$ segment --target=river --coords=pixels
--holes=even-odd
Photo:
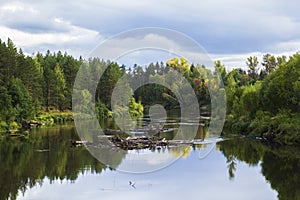
[[[253,139],[236,137],[224,138],[215,145],[207,155],[203,157],[203,151],[205,144],[192,145],[171,149],[157,149],[152,152],[161,157],[174,158],[171,162],[164,166],[156,165],[158,163],[151,163],[156,167],[154,171],[142,173],[130,173],[122,168],[128,160],[128,155],[135,156],[146,152],[138,151],[128,152],[124,155],[112,157],[110,162],[114,163],[114,169],[100,162],[92,156],[85,146],[71,147],[71,141],[79,139],[73,124],[33,129],[28,136],[20,137],[1,137],[0,142],[0,199],[110,199],[150,200],[157,199],[251,199],[300,199],[300,149],[296,147],[274,147],[265,145]]]

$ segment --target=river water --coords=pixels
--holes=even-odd
[[[100,162],[92,156],[85,146],[73,147],[70,141],[79,139],[73,124],[59,126],[33,129],[29,135],[24,137],[2,137],[0,141],[0,199],[108,199],[113,200],[125,199],[136,200],[171,199],[264,199],[300,199],[300,149],[296,147],[275,147],[265,145],[256,140],[238,137],[224,138],[211,148],[205,157],[202,150],[206,151],[207,144],[185,145],[180,147],[154,150],[151,152],[160,155],[151,161],[164,162],[165,157],[174,159],[166,165],[157,167],[157,162],[148,162],[146,166],[154,166],[155,171],[144,173],[134,173],[123,170],[121,166],[128,162],[128,158],[136,158],[140,155],[149,154],[149,152],[133,150],[122,155],[111,157],[112,165],[108,166]]]

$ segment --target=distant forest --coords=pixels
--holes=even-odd
[[[93,78],[93,73],[89,68],[90,64],[95,69],[100,71],[106,69],[98,84],[95,100],[98,118],[112,117],[110,96],[117,81],[125,74],[132,78],[128,80],[141,81],[162,78],[167,71],[172,68],[182,73],[194,90],[200,105],[210,104],[210,97],[207,84],[218,86],[220,84],[214,82],[209,77],[218,74],[222,77],[225,86],[227,105],[226,127],[225,131],[265,138],[269,141],[285,144],[300,143],[300,55],[297,53],[288,58],[284,56],[276,57],[269,54],[264,55],[261,62],[254,56],[249,57],[246,61],[248,69],[237,68],[227,73],[225,66],[219,61],[215,61],[215,71],[211,71],[201,65],[188,63],[184,58],[172,58],[165,62],[152,63],[147,66],[124,66],[114,62],[102,60],[98,58],[92,58],[85,60],[61,52],[53,53],[49,51],[45,54],[38,53],[31,56],[25,56],[22,50],[18,50],[9,38],[7,42],[0,41],[0,130],[9,130],[13,126],[20,126],[22,122],[36,119],[40,114],[53,111],[64,112],[72,109],[72,97],[75,78],[80,67],[86,68],[86,78]],[[130,114],[137,117],[142,116],[144,111],[150,104],[157,103],[161,104],[168,110],[179,108],[178,102],[171,90],[157,84],[148,84],[133,92],[131,100],[126,107],[130,109]],[[82,91],[83,99],[90,95],[91,91]],[[217,90],[223,88],[213,87]],[[129,81],[128,85],[133,84]]]

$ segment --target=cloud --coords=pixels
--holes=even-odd
[[[278,44],[280,51],[276,48],[275,47],[273,51],[257,52],[253,52],[236,54],[212,54],[210,55],[213,60],[220,60],[225,66],[227,71],[231,71],[232,69],[241,68],[245,70],[249,69],[248,68],[246,64],[247,58],[251,56],[256,56],[258,59],[259,63],[258,67],[262,68],[263,67],[261,64],[263,60],[263,56],[268,53],[275,56],[275,57],[286,56],[287,58],[291,56],[297,52],[298,51],[299,53],[300,46],[300,42],[288,42],[286,43],[282,43]]]
[[[31,6],[27,6],[23,3],[19,2],[11,2],[13,3],[9,3],[2,5],[0,9],[3,14],[3,12],[14,13],[26,11],[30,13],[38,13],[38,11],[32,7]]]
[[[293,40],[282,42],[280,42],[275,46],[274,51],[275,49],[277,53],[280,52],[292,53],[299,52],[300,50],[300,39],[298,40]]]
[[[29,32],[7,27],[3,26],[0,26],[0,38],[4,39],[7,38],[11,38],[18,47],[22,47],[25,52],[30,53],[39,51],[44,52],[49,49],[58,51],[59,50],[63,51],[67,51],[72,54],[77,54],[74,56],[77,56],[88,53],[90,49],[95,47],[97,43],[102,39],[98,32],[73,25],[68,22],[58,18],[54,18],[52,22],[58,26],[63,26],[65,31],[57,32],[59,31],[53,32],[31,33]]]
[[[101,44],[92,52],[91,57],[99,57],[104,59],[117,61],[128,66],[133,66],[133,64],[144,65],[161,61],[166,62],[167,59],[174,57],[185,57],[190,63],[203,64],[208,67],[213,66],[213,63],[207,53],[197,42],[183,34],[178,32],[167,29],[153,28],[145,28],[143,29],[136,29],[126,32],[120,34],[107,40]]]
[[[225,66],[227,71],[231,71],[233,69],[237,68],[241,68],[245,70],[247,69],[246,62],[248,57],[253,56],[259,57],[257,58],[262,61],[262,57],[264,53],[258,52],[250,52],[252,53],[238,54],[215,54],[210,56],[215,60],[220,60]]]
[[[160,27],[173,29],[184,33],[195,39],[199,43],[212,55],[247,55],[253,52],[280,52],[282,47],[284,52],[290,47],[297,51],[294,41],[300,41],[300,15],[298,11],[300,4],[298,0],[282,1],[274,1],[270,0],[262,1],[257,0],[249,1],[232,0],[222,1],[217,0],[205,1],[192,0],[184,2],[177,0],[168,0],[164,1],[156,0],[151,1],[133,0],[129,2],[121,0],[111,1],[98,0],[58,1],[47,0],[43,1],[32,0],[22,1],[12,1],[4,0],[0,7],[0,16],[1,38],[4,39],[9,36],[13,39],[18,46],[31,52],[46,48],[68,50],[80,52],[88,52],[95,47],[95,43],[131,28],[149,27]]]

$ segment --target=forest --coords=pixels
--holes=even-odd
[[[25,122],[35,121],[49,124],[72,119],[72,94],[78,92],[82,106],[90,106],[85,104],[85,100],[93,98],[89,90],[73,90],[74,83],[79,68],[85,71],[85,78],[93,80],[94,70],[102,71],[103,75],[97,84],[95,99],[96,112],[99,119],[108,118],[113,116],[110,98],[116,83],[125,74],[129,77],[128,82],[123,85],[128,89],[135,81],[146,82],[151,79],[161,79],[171,68],[180,72],[192,87],[196,95],[199,105],[210,105],[211,98],[209,92],[208,85],[219,85],[208,78],[219,74],[222,78],[225,86],[227,106],[226,111],[227,112],[225,126],[223,134],[240,134],[260,138],[272,143],[285,144],[300,144],[300,114],[300,55],[296,53],[288,58],[284,56],[276,57],[269,54],[264,55],[261,62],[254,55],[246,59],[247,69],[237,68],[227,72],[225,66],[219,61],[214,62],[215,71],[211,71],[201,64],[189,63],[183,58],[172,58],[164,62],[151,63],[147,66],[127,66],[97,58],[91,58],[87,60],[76,58],[66,53],[59,52],[55,53],[49,51],[45,54],[37,53],[30,56],[24,54],[21,49],[17,49],[12,40],[8,39],[7,43],[0,40],[0,129],[2,133],[21,129]],[[132,117],[141,117],[147,111],[148,107],[154,104],[162,104],[167,110],[178,109],[179,104],[172,91],[158,84],[147,84],[134,91],[130,91],[131,98],[129,103],[120,108],[120,114],[124,109],[128,109]],[[218,87],[212,87],[218,91]]]

